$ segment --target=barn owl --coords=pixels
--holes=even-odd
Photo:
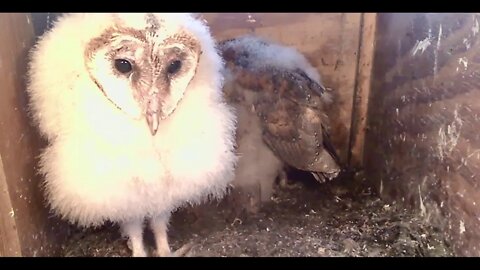
[[[236,160],[235,148],[235,131],[236,115],[224,99],[222,91],[223,79],[221,72],[224,66],[208,27],[191,14],[156,14],[146,13],[106,14],[94,13],[89,14],[67,14],[59,18],[51,29],[43,35],[32,50],[27,91],[30,98],[30,112],[41,134],[49,141],[40,158],[40,171],[44,176],[44,188],[48,204],[54,212],[70,222],[84,227],[99,226],[108,221],[118,223],[123,234],[128,237],[133,256],[147,256],[143,241],[144,221],[148,223],[154,233],[157,256],[181,255],[170,250],[167,235],[168,222],[172,211],[186,203],[193,204],[212,198],[221,198],[233,179]]]
[[[239,158],[234,185],[244,193],[252,197],[250,202],[242,202],[253,204],[242,206],[255,212],[258,208],[259,202],[268,200],[272,194],[273,184],[277,176],[284,180],[286,176],[284,169],[286,165],[302,170],[312,172],[316,179],[321,182],[336,177],[340,171],[340,162],[334,148],[329,139],[328,126],[328,118],[324,111],[324,105],[331,101],[320,81],[320,76],[303,55],[293,48],[285,46],[257,37],[248,35],[221,42],[218,46],[226,64],[225,74],[226,80],[224,91],[229,103],[235,107],[238,115],[237,140]]]

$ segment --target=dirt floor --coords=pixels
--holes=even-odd
[[[440,229],[424,223],[418,215],[401,208],[395,204],[386,204],[367,188],[345,184],[344,180],[320,185],[308,180],[294,188],[288,189],[277,187],[271,201],[263,205],[259,213],[255,215],[247,215],[234,210],[225,202],[214,203],[195,209],[183,209],[173,216],[170,232],[170,241],[173,251],[186,243],[195,244],[187,256],[287,256],[291,257],[308,256],[454,256]],[[75,233],[64,247],[64,256],[131,256],[126,240],[121,237],[116,227],[112,226],[99,229]],[[153,248],[151,233],[147,233],[146,238],[151,252]]]

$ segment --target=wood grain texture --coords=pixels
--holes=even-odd
[[[0,24],[3,30],[0,34],[2,45],[0,49],[0,79],[2,83],[0,87],[0,155],[3,167],[3,174],[0,173],[0,186],[2,190],[0,202],[11,202],[0,206],[0,213],[2,242],[1,246],[3,255],[31,256],[54,255],[57,249],[56,242],[60,235],[60,231],[55,230],[54,221],[49,219],[49,215],[43,204],[43,198],[39,187],[40,183],[39,177],[35,174],[36,166],[36,161],[41,143],[35,129],[30,126],[26,111],[27,97],[25,91],[25,75],[27,63],[27,54],[33,43],[34,39],[33,28],[29,14],[9,13],[2,13],[0,17]]]
[[[445,232],[445,236],[450,239],[457,254],[467,256],[480,256],[480,250],[480,116],[480,69],[479,14],[379,14],[375,57],[368,117],[368,127],[365,158],[367,173],[383,197],[407,203],[425,217],[425,221],[439,225]]]
[[[350,155],[348,164],[355,170],[364,170],[364,151],[365,136],[367,125],[368,102],[370,93],[373,64],[375,49],[377,14],[373,13],[364,13],[362,16],[360,32],[359,56],[356,74],[356,85],[354,89],[354,102],[352,110],[352,124],[350,136]]]
[[[9,193],[6,177],[4,173],[4,169],[3,164],[1,161],[1,155],[0,157],[0,191],[1,189],[0,198],[0,257],[11,257],[13,256],[17,257],[21,255],[21,250],[18,235],[16,228],[16,224],[15,220],[13,207],[11,202],[10,191]]]

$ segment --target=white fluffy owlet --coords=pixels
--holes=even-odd
[[[118,222],[124,234],[129,237],[134,256],[146,256],[142,238],[144,220],[147,219],[155,235],[157,256],[172,255],[167,239],[167,225],[172,211],[186,203],[198,203],[210,197],[221,197],[233,178],[236,155],[234,150],[235,136],[235,115],[224,101],[222,93],[222,60],[215,49],[215,43],[206,25],[189,14],[148,14],[144,13],[110,14],[93,13],[89,14],[68,14],[59,18],[50,30],[41,37],[32,52],[29,73],[29,92],[31,114],[42,135],[48,140],[48,146],[43,150],[40,167],[45,179],[44,188],[48,204],[54,212],[72,223],[82,226],[98,226],[107,221]]]

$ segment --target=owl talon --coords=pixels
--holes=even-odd
[[[147,257],[147,253],[143,241],[143,219],[137,220],[131,220],[127,222],[122,223],[121,226],[122,235],[127,238],[127,244],[128,248],[132,251],[132,257]]]
[[[132,257],[147,257],[147,252],[146,254],[145,250],[135,250],[135,248],[132,252]]]
[[[193,248],[194,244],[191,242],[184,245],[175,251],[173,252],[173,256],[176,257],[188,257],[188,254],[189,256],[192,248]]]
[[[156,255],[158,257],[187,257],[189,254],[193,246],[193,242],[192,244],[191,242],[184,245],[178,249],[176,251],[172,252],[169,250],[157,250]]]

